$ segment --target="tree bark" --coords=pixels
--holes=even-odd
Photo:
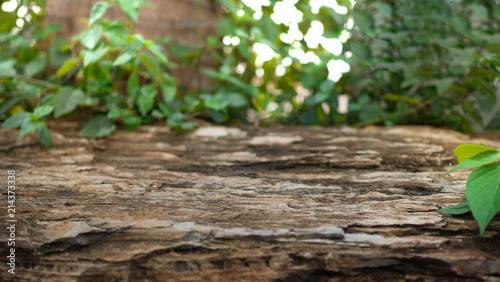
[[[91,140],[80,138],[73,122],[51,122],[54,144],[49,150],[42,147],[34,136],[27,136],[16,144],[17,131],[0,129],[0,143],[2,187],[6,186],[8,170],[16,170],[16,275],[8,274],[7,192],[4,188],[0,204],[0,281],[376,281],[399,280],[415,281],[500,280],[500,219],[496,217],[481,237],[472,215],[454,216],[434,211],[463,202],[465,182],[470,171],[460,170],[445,174],[457,162],[452,150],[459,144],[472,143],[498,147],[498,134],[476,139],[450,130],[418,126],[361,129],[279,126],[263,129],[204,125],[189,134],[177,134],[162,126],[143,126],[136,132],[120,131],[105,139]]]

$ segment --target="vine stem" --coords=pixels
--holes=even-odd
[[[202,47],[202,24],[203,0],[198,0],[197,3],[196,29],[197,37],[196,39],[197,43],[197,48],[199,51]],[[196,71],[195,69],[198,90],[202,89],[201,88],[201,72],[200,70],[201,56],[203,56],[203,52],[200,56],[200,60],[196,64]]]
[[[48,82],[32,78],[27,77],[22,75],[17,74],[13,76],[13,77],[20,80],[26,81],[30,83],[34,84],[48,88],[58,88],[62,87],[61,85]]]
[[[432,97],[426,100],[412,108],[405,111],[395,113],[384,116],[377,119],[365,122],[361,122],[353,125],[350,127],[357,128],[358,128],[366,126],[371,125],[388,120],[394,118],[398,116],[403,116],[411,114],[417,111],[436,100],[442,96],[442,94],[440,94]]]

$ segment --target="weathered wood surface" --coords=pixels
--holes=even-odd
[[[143,126],[136,132],[119,132],[104,140],[79,139],[74,123],[59,122],[52,125],[54,144],[48,151],[29,136],[16,144],[17,131],[0,130],[2,185],[6,180],[6,170],[17,170],[17,245],[18,263],[15,279],[22,281],[390,281],[459,281],[500,280],[500,219],[496,217],[483,236],[479,236],[477,224],[470,215],[454,216],[433,212],[438,208],[451,206],[462,201],[468,171],[445,172],[456,162],[452,152],[457,144],[474,143],[499,147],[494,139],[474,138],[448,130],[425,127],[368,128],[359,130],[347,128],[275,127],[267,129],[204,126],[188,135],[176,134],[161,126]],[[13,279],[6,272],[6,200],[2,200],[0,208],[0,225],[1,281]]]

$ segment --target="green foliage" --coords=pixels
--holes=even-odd
[[[500,8],[496,1],[441,1],[425,0],[417,2],[411,1],[376,0],[357,1],[353,15],[356,26],[350,44],[351,51],[354,55],[351,61],[352,71],[343,78],[344,90],[352,96],[351,106],[364,109],[368,106],[377,108],[378,115],[364,116],[355,111],[350,112],[348,119],[349,123],[371,124],[383,121],[387,124],[406,124],[410,123],[445,125],[466,132],[471,132],[473,128],[494,128],[483,121],[484,116],[480,113],[490,111],[497,100],[498,62],[498,35]],[[368,100],[364,107],[361,100]],[[495,127],[499,118],[494,118]]]
[[[50,133],[44,122],[47,116],[51,114],[55,107],[53,106],[44,105],[40,107],[35,108],[33,113],[27,112],[26,111],[20,112],[9,117],[3,124],[3,128],[11,129],[18,128],[20,129],[19,140],[25,135],[37,131],[39,132],[39,138],[42,144],[49,148],[52,142]]]
[[[470,212],[470,208],[467,200],[463,202],[454,206],[439,210],[436,211],[456,215],[466,214],[464,213]]]
[[[197,125],[189,119],[196,117],[210,119],[220,124],[236,118],[247,124],[266,125],[274,123],[318,125],[347,124],[351,125],[420,123],[450,126],[468,132],[475,128],[500,129],[500,111],[490,118],[482,113],[494,110],[500,63],[500,46],[496,32],[500,24],[500,7],[491,1],[440,1],[418,1],[370,0],[358,1],[354,8],[348,0],[337,0],[326,6],[315,7],[312,1],[293,2],[272,0],[262,6],[251,1],[218,0],[225,12],[216,25],[218,35],[203,39],[199,22],[196,46],[169,43],[168,37],[150,41],[132,31],[132,23],[139,21],[139,9],[152,7],[146,0],[103,0],[96,2],[90,10],[87,28],[69,40],[53,36],[59,29],[55,26],[41,27],[46,0],[20,1],[15,11],[2,13],[0,18],[0,120],[6,120],[20,112],[35,113],[35,109],[46,106],[55,108],[51,114],[26,125],[22,133],[38,131],[43,144],[50,144],[50,134],[43,123],[50,117],[87,119],[82,128],[82,137],[104,137],[120,126],[127,130],[135,130],[141,125],[159,119],[176,131],[188,131]],[[168,73],[178,65],[194,67],[197,89],[179,83]],[[111,7],[122,9],[125,20],[108,20],[104,16]],[[347,113],[339,110],[339,94],[347,94],[350,99]],[[213,68],[202,69],[202,62],[208,54],[217,62]],[[295,20],[280,18],[280,12],[288,5],[287,9],[298,16]],[[201,87],[202,75],[212,79],[212,87],[205,89]],[[457,168],[465,168],[483,164],[472,159]],[[340,70],[342,61],[350,63],[352,71]],[[308,39],[314,33],[322,39],[315,43]],[[23,7],[28,8],[25,16],[16,12]],[[486,154],[492,159],[496,157],[492,152]],[[343,50],[332,48],[342,44]],[[351,25],[354,18],[354,31]]]
[[[473,216],[478,223],[480,228],[480,233],[483,234],[493,217],[498,213],[500,206],[500,163],[496,163],[500,158],[500,150],[484,146],[472,144],[459,145],[455,150],[455,154],[459,160],[459,164],[449,171],[450,172],[456,169],[463,168],[476,168],[469,176],[465,191],[467,201],[452,207],[437,211],[453,214],[462,214],[471,211]]]
[[[351,3],[347,1],[336,1],[346,9],[346,14],[339,14],[332,8],[324,6],[315,11],[306,0],[291,6],[303,17],[297,22],[279,22],[275,18],[284,5],[282,1],[273,0],[263,6],[261,11],[236,0],[219,0],[226,12],[217,24],[218,38],[208,38],[206,45],[192,51],[189,46],[173,45],[170,52],[185,65],[196,63],[201,55],[210,53],[219,64],[217,68],[203,70],[203,74],[213,79],[213,88],[201,90],[202,116],[207,116],[216,122],[221,123],[235,117],[246,123],[265,125],[272,123],[299,123],[313,125],[331,125],[343,122],[343,114],[338,114],[338,93],[336,83],[329,79],[329,71],[326,65],[332,60],[345,59],[344,55],[335,55],[325,49],[326,41],[315,46],[307,43],[304,36],[316,26],[320,25],[325,28],[322,36],[326,39],[336,39],[347,30],[346,24],[350,16]],[[257,49],[266,49],[269,57],[262,59]],[[308,61],[303,61],[307,54]]]
[[[79,112],[96,114],[83,123],[81,135],[85,137],[104,137],[115,131],[117,123],[121,122],[126,130],[134,130],[143,123],[149,122],[154,118],[161,118],[167,121],[172,116],[182,115],[189,110],[176,106],[172,106],[172,101],[178,98],[176,80],[166,72],[171,67],[160,43],[144,39],[140,34],[132,34],[129,23],[105,20],[103,17],[109,7],[118,6],[133,20],[137,20],[139,6],[151,6],[145,1],[100,1],[94,4],[90,12],[89,27],[75,36],[68,42],[61,38],[47,38],[58,29],[50,26],[37,32],[38,38],[49,44],[48,52],[44,52],[39,46],[24,42],[25,38],[33,38],[33,28],[15,33],[16,21],[0,35],[0,39],[9,48],[2,48],[0,67],[0,118],[6,119],[3,128],[21,128],[20,137],[38,130],[40,141],[48,147],[51,143],[50,133],[44,123],[53,110],[55,118],[70,116],[79,116]],[[180,123],[180,130],[194,127],[192,123]],[[160,91],[167,92],[162,95],[169,98],[163,102],[159,96]],[[129,81],[125,86],[122,81]]]

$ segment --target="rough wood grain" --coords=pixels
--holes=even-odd
[[[96,141],[79,138],[74,124],[70,122],[52,123],[54,144],[50,150],[43,149],[31,135],[16,143],[17,131],[0,130],[2,185],[6,180],[6,170],[17,170],[17,248],[19,263],[16,276],[17,281],[383,281],[391,280],[410,281],[500,281],[500,219],[495,217],[484,236],[479,236],[477,224],[470,215],[454,216],[433,212],[463,201],[467,171],[446,172],[456,161],[451,152],[457,144],[474,143],[499,147],[496,140],[474,138],[448,130],[425,127],[368,128],[357,130],[348,128],[276,127],[266,129],[206,126],[186,135],[176,134],[161,126],[143,126],[136,132],[119,132],[106,139]],[[1,281],[12,279],[6,274],[7,232],[2,231],[0,237]],[[0,211],[0,230],[6,230],[6,208],[2,199]]]

